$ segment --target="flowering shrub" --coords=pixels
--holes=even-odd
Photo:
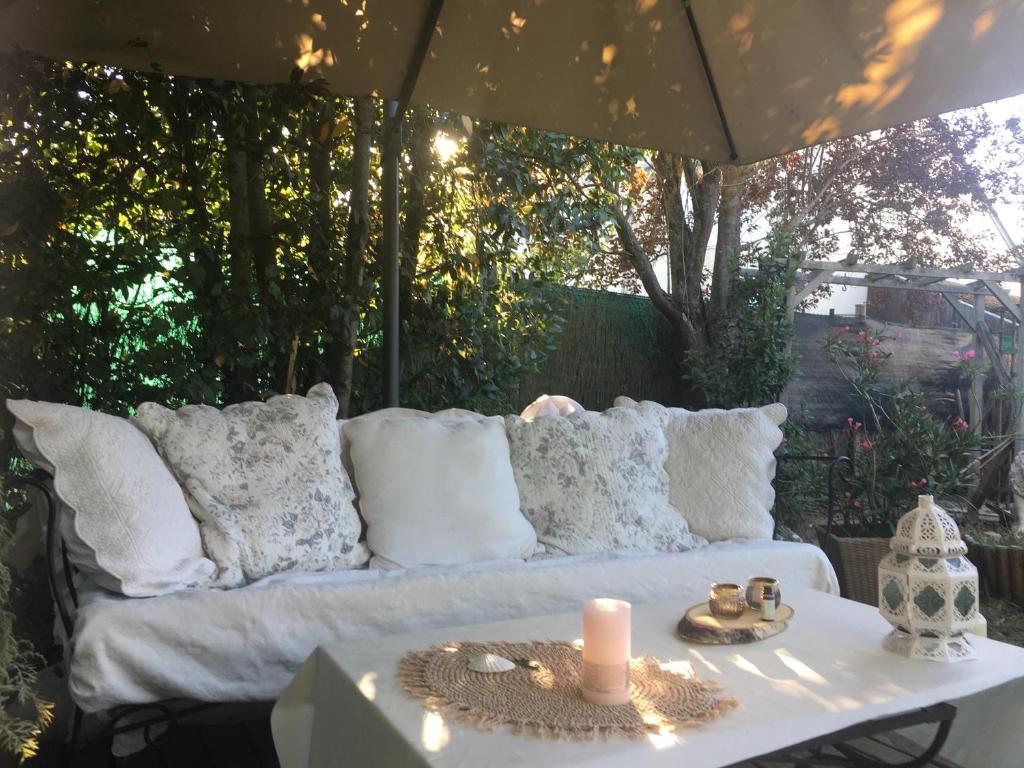
[[[854,336],[848,329],[838,329],[827,341],[829,353],[864,404],[864,423],[851,416],[846,420],[854,469],[839,500],[839,509],[847,533],[887,536],[892,535],[899,517],[915,506],[917,495],[924,493],[938,496],[965,493],[977,479],[972,465],[980,445],[980,436],[971,430],[962,415],[947,421],[929,411],[926,395],[905,385],[889,390],[879,385],[880,374],[893,353],[884,347],[885,336],[865,329]]]
[[[956,361],[958,370],[962,378],[970,381],[980,374],[981,370],[976,357],[976,352],[973,348],[962,352],[957,350],[952,353],[952,357]]]

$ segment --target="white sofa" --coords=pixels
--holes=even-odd
[[[347,444],[354,434],[366,441],[366,419],[385,418],[405,425],[401,443],[384,445],[391,458],[409,445],[408,419],[474,419],[493,438],[494,420],[463,412],[434,415],[398,410],[365,417],[359,430],[328,424],[333,434],[316,457],[337,465],[346,489],[360,484],[411,485],[399,512],[370,506],[365,486],[360,500],[370,527],[369,546],[346,547],[346,564],[323,565],[323,551],[303,550],[301,556],[317,558],[316,572],[303,570],[301,557],[270,576],[247,577],[257,560],[232,554],[231,577],[248,583],[221,589],[214,575],[212,539],[181,531],[190,510],[207,526],[209,510],[197,510],[196,476],[209,466],[176,473],[189,504],[169,497],[182,491],[166,478],[139,479],[139,473],[171,473],[127,421],[63,406],[16,401],[7,404],[18,420],[15,434],[24,453],[41,469],[55,475],[61,533],[72,541],[70,561],[77,567],[77,603],[67,621],[70,692],[85,713],[176,699],[210,702],[272,701],[282,692],[294,672],[317,645],[352,638],[576,610],[584,599],[599,595],[641,602],[670,599],[687,586],[768,574],[788,585],[839,593],[835,573],[819,548],[771,539],[772,482],[784,410],[779,406],[741,411],[674,412],[624,401],[606,417],[620,418],[643,439],[620,450],[592,431],[604,428],[603,415],[585,413],[538,423],[541,439],[522,420],[497,421],[505,453],[478,462],[511,462],[516,468],[505,477],[488,465],[475,481],[503,485],[518,521],[515,536],[522,532],[519,504],[529,521],[530,555],[450,563],[453,552],[440,539],[423,547],[444,550],[443,564],[431,564],[429,553],[413,566],[400,527],[382,525],[381,518],[394,514],[415,527],[422,510],[441,517],[478,496],[433,485],[453,482],[481,467],[451,469],[449,454],[426,451],[394,470],[394,481],[360,470],[360,447]],[[615,509],[616,521],[591,514],[604,497],[634,493],[637,503],[669,515],[675,544],[646,552],[632,534],[650,523],[649,509]],[[626,528],[612,537],[579,541],[536,515],[552,515],[550,486],[567,482],[569,514],[587,512],[586,525]],[[556,456],[527,471],[516,454],[535,442],[548,453],[577,426],[600,448],[560,443],[574,454],[571,478],[564,467],[549,472]],[[279,466],[262,453],[260,503],[273,496],[277,484],[308,471]],[[456,537],[478,535],[476,518],[448,521]],[[635,475],[653,460],[657,483],[651,485]],[[630,541],[630,549],[593,548],[593,541]],[[117,462],[95,462],[95,451],[123,451]],[[314,399],[278,399],[281,408],[305,408]],[[163,458],[171,465],[179,445],[160,445]],[[214,409],[196,409],[188,417],[221,418]],[[459,459],[465,466],[478,464],[475,447]],[[58,566],[50,571],[58,595],[63,592]],[[174,413],[154,406],[155,419],[174,419]],[[219,439],[206,427],[202,451]],[[281,444],[288,425],[271,430],[275,442]],[[376,556],[367,564],[351,566],[362,552]],[[486,532],[507,524],[480,522]],[[396,567],[393,552],[400,553],[405,567]]]
[[[334,573],[292,573],[273,576],[241,588],[226,590],[191,590],[145,599],[123,597],[98,588],[83,590],[75,628],[75,647],[71,662],[70,689],[75,700],[86,712],[100,711],[119,704],[140,704],[180,697],[208,702],[276,700],[299,666],[318,645],[353,638],[577,610],[585,599],[602,594],[640,603],[669,599],[680,593],[682,584],[707,584],[765,573],[777,576],[783,585],[808,587],[839,594],[835,573],[819,548],[806,544],[777,541],[733,540],[678,554],[613,553],[406,570],[368,569]]]

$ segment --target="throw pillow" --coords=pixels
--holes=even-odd
[[[430,565],[450,565],[496,559],[529,557],[536,549],[536,535],[528,522],[522,516],[502,418],[457,413],[400,417],[364,416],[345,422],[344,433],[350,444],[355,479],[359,489],[359,506],[367,525],[367,543],[374,556],[402,568]]]
[[[23,452],[34,465],[51,473],[60,503],[65,506],[60,528],[72,563],[102,587],[133,597],[153,596],[207,583],[215,571],[214,564],[204,556],[198,526],[190,512],[181,489],[145,435],[125,419],[73,406],[23,400],[7,400],[7,407],[17,420],[13,433]]]
[[[188,405],[174,411],[154,403],[141,404],[134,421],[151,436],[183,486],[190,506],[198,519],[206,552],[218,564],[218,586],[235,586],[283,571],[338,570],[362,566],[369,559],[365,546],[359,542],[360,523],[353,505],[354,491],[342,467],[336,422],[337,400],[328,384],[317,384],[305,396],[276,396],[264,402],[246,402],[219,409],[202,405]]]
[[[639,404],[621,396],[614,401],[617,406],[643,407],[661,412],[664,416],[669,449],[668,468],[671,501],[687,520],[691,530],[712,541],[736,538],[772,539],[775,523],[770,512],[776,494],[772,485],[776,467],[774,452],[784,439],[780,428],[788,412],[783,404],[777,403],[758,408],[690,410],[670,408],[648,402]]]
[[[707,543],[690,533],[685,520],[670,506],[668,480],[665,469],[667,444],[662,423],[655,414],[629,408],[613,408],[603,413],[577,412],[564,417],[540,416],[531,422],[512,416],[506,418],[513,467],[520,495],[522,512],[533,525],[541,542],[569,554],[627,550],[678,552]]]

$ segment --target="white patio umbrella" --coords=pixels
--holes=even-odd
[[[326,79],[331,90],[343,94],[375,94],[390,101],[383,158],[383,299],[385,310],[385,403],[398,401],[398,185],[401,116],[410,102],[477,117],[724,161],[747,163],[810,145],[1024,92],[1020,54],[1024,33],[1024,0],[244,0],[180,0],[157,2],[130,0],[0,0],[0,51],[21,47],[39,55],[183,75],[267,83],[287,81],[296,65]]]
[[[429,36],[426,58],[410,96],[411,102],[478,117],[708,158],[746,163],[813,144],[1024,92],[1021,46],[1024,39],[1024,0],[444,0],[177,0],[173,3],[120,0],[0,0],[0,50],[18,46],[49,57],[91,61],[176,74],[258,82],[285,82],[296,64],[325,78],[336,93],[374,93],[386,99],[399,97],[406,74],[417,67],[417,43],[437,12],[436,33]]]

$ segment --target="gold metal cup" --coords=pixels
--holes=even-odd
[[[710,612],[716,616],[724,618],[736,618],[742,615],[747,607],[744,598],[744,589],[740,585],[732,583],[714,583],[711,588],[708,603]]]

